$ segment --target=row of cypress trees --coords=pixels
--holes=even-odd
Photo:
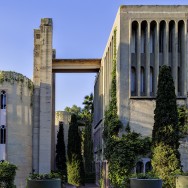
[[[83,160],[81,153],[81,137],[79,133],[78,126],[77,117],[74,113],[71,116],[71,121],[69,126],[68,137],[67,155],[67,159],[66,160],[66,155],[64,139],[64,133],[63,124],[61,121],[59,124],[59,130],[57,135],[56,156],[56,164],[58,171],[62,174],[64,181],[69,181],[67,182],[76,186],[84,185],[84,177],[85,179]]]
[[[84,185],[85,177],[85,170],[88,175],[92,173],[93,153],[93,146],[91,134],[92,131],[91,128],[93,109],[93,94],[85,96],[84,103],[84,109],[79,108],[74,104],[72,108],[66,107],[65,110],[67,109],[71,114],[71,121],[69,125],[68,137],[67,154],[67,160],[66,157],[66,153],[65,149],[64,136],[63,124],[61,121],[59,124],[59,130],[57,135],[56,156],[56,165],[58,170],[62,175],[64,180],[71,184],[76,185],[74,186]],[[78,128],[79,125],[85,123],[85,130],[83,134]],[[85,166],[83,160],[83,156],[85,160]],[[84,150],[82,157],[82,149]],[[82,137],[84,136],[84,140]]]

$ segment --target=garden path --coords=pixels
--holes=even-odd
[[[81,186],[78,188],[98,188],[100,187],[94,184],[86,184],[85,186]],[[77,188],[75,186],[68,184],[67,183],[65,187],[68,188]]]

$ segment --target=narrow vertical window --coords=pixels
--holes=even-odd
[[[181,80],[180,67],[178,67],[178,73],[177,71],[178,77],[178,96],[182,95],[181,94]]]
[[[169,52],[171,53],[172,52],[173,44],[173,39],[175,26],[175,22],[174,21],[170,21],[169,26]]]
[[[154,82],[154,76],[153,67],[150,67],[150,96],[153,96],[154,88],[153,84]]]
[[[0,144],[5,144],[6,142],[6,129],[5,125],[2,125],[0,128]]]
[[[159,52],[162,53],[163,53],[164,49],[164,38],[165,34],[164,36],[165,32],[165,21],[161,21],[160,24],[159,39]]]
[[[6,92],[5,91],[1,91],[1,109],[6,109]]]
[[[145,72],[144,67],[141,67],[140,81],[140,89],[141,95],[142,97],[145,93]]]
[[[136,70],[133,66],[131,69],[131,95],[134,96],[136,95]]]
[[[184,23],[183,21],[179,21],[178,24],[178,52],[182,52],[182,48],[183,40],[184,36],[183,38]]]
[[[147,26],[147,22],[145,21],[144,20],[141,24],[141,53],[145,53],[146,51],[146,36]]]
[[[150,53],[154,53],[155,49],[155,38],[156,26],[156,22],[154,21],[152,21],[150,25]]]
[[[131,39],[131,53],[136,53],[137,51],[137,38],[138,26],[138,22],[134,21],[132,24]]]

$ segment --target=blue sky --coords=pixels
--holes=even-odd
[[[41,18],[53,18],[53,46],[56,50],[56,58],[101,58],[116,15],[119,6],[125,4],[125,5],[150,4],[167,4],[171,5],[175,4],[188,5],[188,0],[162,0],[141,0],[88,0],[8,0],[0,0],[0,70],[10,70],[18,72],[32,79],[33,69],[33,30],[39,27]],[[71,106],[74,104],[81,106],[85,95],[93,92],[95,74],[57,74],[56,79],[56,110],[63,110],[67,106]]]

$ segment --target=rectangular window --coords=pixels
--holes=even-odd
[[[5,144],[6,142],[6,129],[5,125],[1,125],[0,130],[0,144]]]

